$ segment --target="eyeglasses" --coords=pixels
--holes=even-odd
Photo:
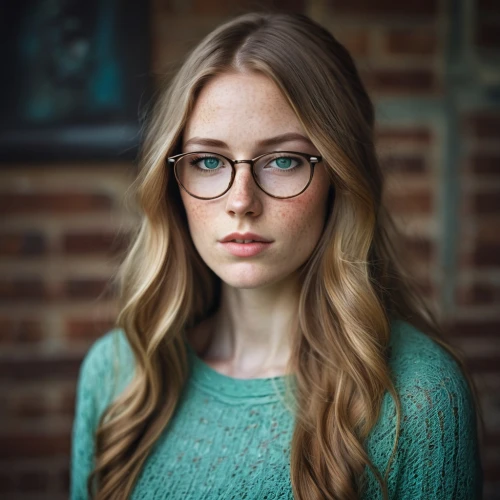
[[[239,163],[250,163],[252,175],[258,187],[269,196],[281,199],[292,198],[304,192],[311,182],[314,171],[314,166],[322,160],[321,156],[289,151],[277,151],[264,154],[250,160],[233,160],[222,155],[210,152],[197,152],[180,154],[167,158],[168,163],[174,167],[175,176],[182,189],[195,198],[206,200],[218,198],[226,193],[232,186],[236,172],[235,165]]]

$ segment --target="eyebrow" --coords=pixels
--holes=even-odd
[[[313,147],[314,146],[310,139],[298,133],[285,133],[280,135],[257,142],[258,147],[269,147],[286,142],[295,141],[301,141]],[[217,147],[229,149],[228,145],[222,141],[215,139],[197,137],[193,137],[187,141],[184,145],[185,148],[189,145],[194,144],[205,146]]]

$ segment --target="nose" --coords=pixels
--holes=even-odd
[[[235,165],[236,173],[233,183],[228,193],[226,204],[226,212],[232,216],[237,215],[242,216],[246,215],[257,216],[262,212],[262,206],[260,193],[261,191],[256,184],[252,174],[250,164],[244,164],[243,163]]]

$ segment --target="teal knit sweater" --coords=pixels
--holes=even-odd
[[[130,498],[135,500],[268,499],[293,499],[290,477],[290,442],[295,419],[282,401],[287,376],[255,379],[236,379],[219,373],[206,364],[187,343],[190,375],[173,419],[154,445],[136,483]],[[401,399],[402,415],[399,445],[389,473],[388,486],[390,499],[448,499],[481,499],[482,475],[476,436],[476,423],[472,398],[462,375],[453,359],[436,343],[408,323],[396,321],[392,323],[390,366],[394,382]],[[71,500],[87,499],[86,480],[93,466],[94,436],[99,417],[107,406],[124,388],[133,375],[133,356],[123,332],[117,329],[109,332],[92,345],[81,366],[77,392],[76,413],[72,435]],[[365,445],[371,460],[383,475],[394,444],[396,415],[394,401],[387,392],[384,398],[379,418]],[[378,484],[370,471],[364,499],[382,499]]]

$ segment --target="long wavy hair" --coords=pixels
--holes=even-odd
[[[281,91],[324,160],[329,173],[332,196],[323,233],[312,255],[300,271],[302,280],[297,327],[292,339],[292,352],[287,371],[295,374],[296,423],[291,442],[291,482],[295,499],[357,499],[362,492],[361,474],[370,467],[386,499],[390,460],[384,475],[373,466],[363,445],[378,418],[383,396],[388,390],[397,408],[397,428],[391,461],[399,439],[400,403],[388,369],[388,348],[391,320],[397,318],[410,322],[441,345],[458,361],[477,399],[473,382],[466,371],[460,354],[442,339],[442,329],[397,259],[397,229],[382,204],[382,176],[374,146],[374,109],[348,51],[325,29],[304,15],[284,13],[247,13],[219,26],[195,47],[174,76],[160,88],[147,120],[140,156],[140,170],[134,188],[143,217],[118,273],[120,310],[115,324],[124,331],[134,355],[135,373],[128,387],[103,411],[96,434],[95,467],[88,479],[88,494],[97,500],[128,498],[152,446],[171,420],[188,376],[187,352],[183,340],[184,333],[217,309],[220,297],[220,279],[204,264],[193,245],[175,177],[166,164],[166,157],[179,152],[183,131],[201,88],[211,79],[226,72],[259,72],[269,77]]]

